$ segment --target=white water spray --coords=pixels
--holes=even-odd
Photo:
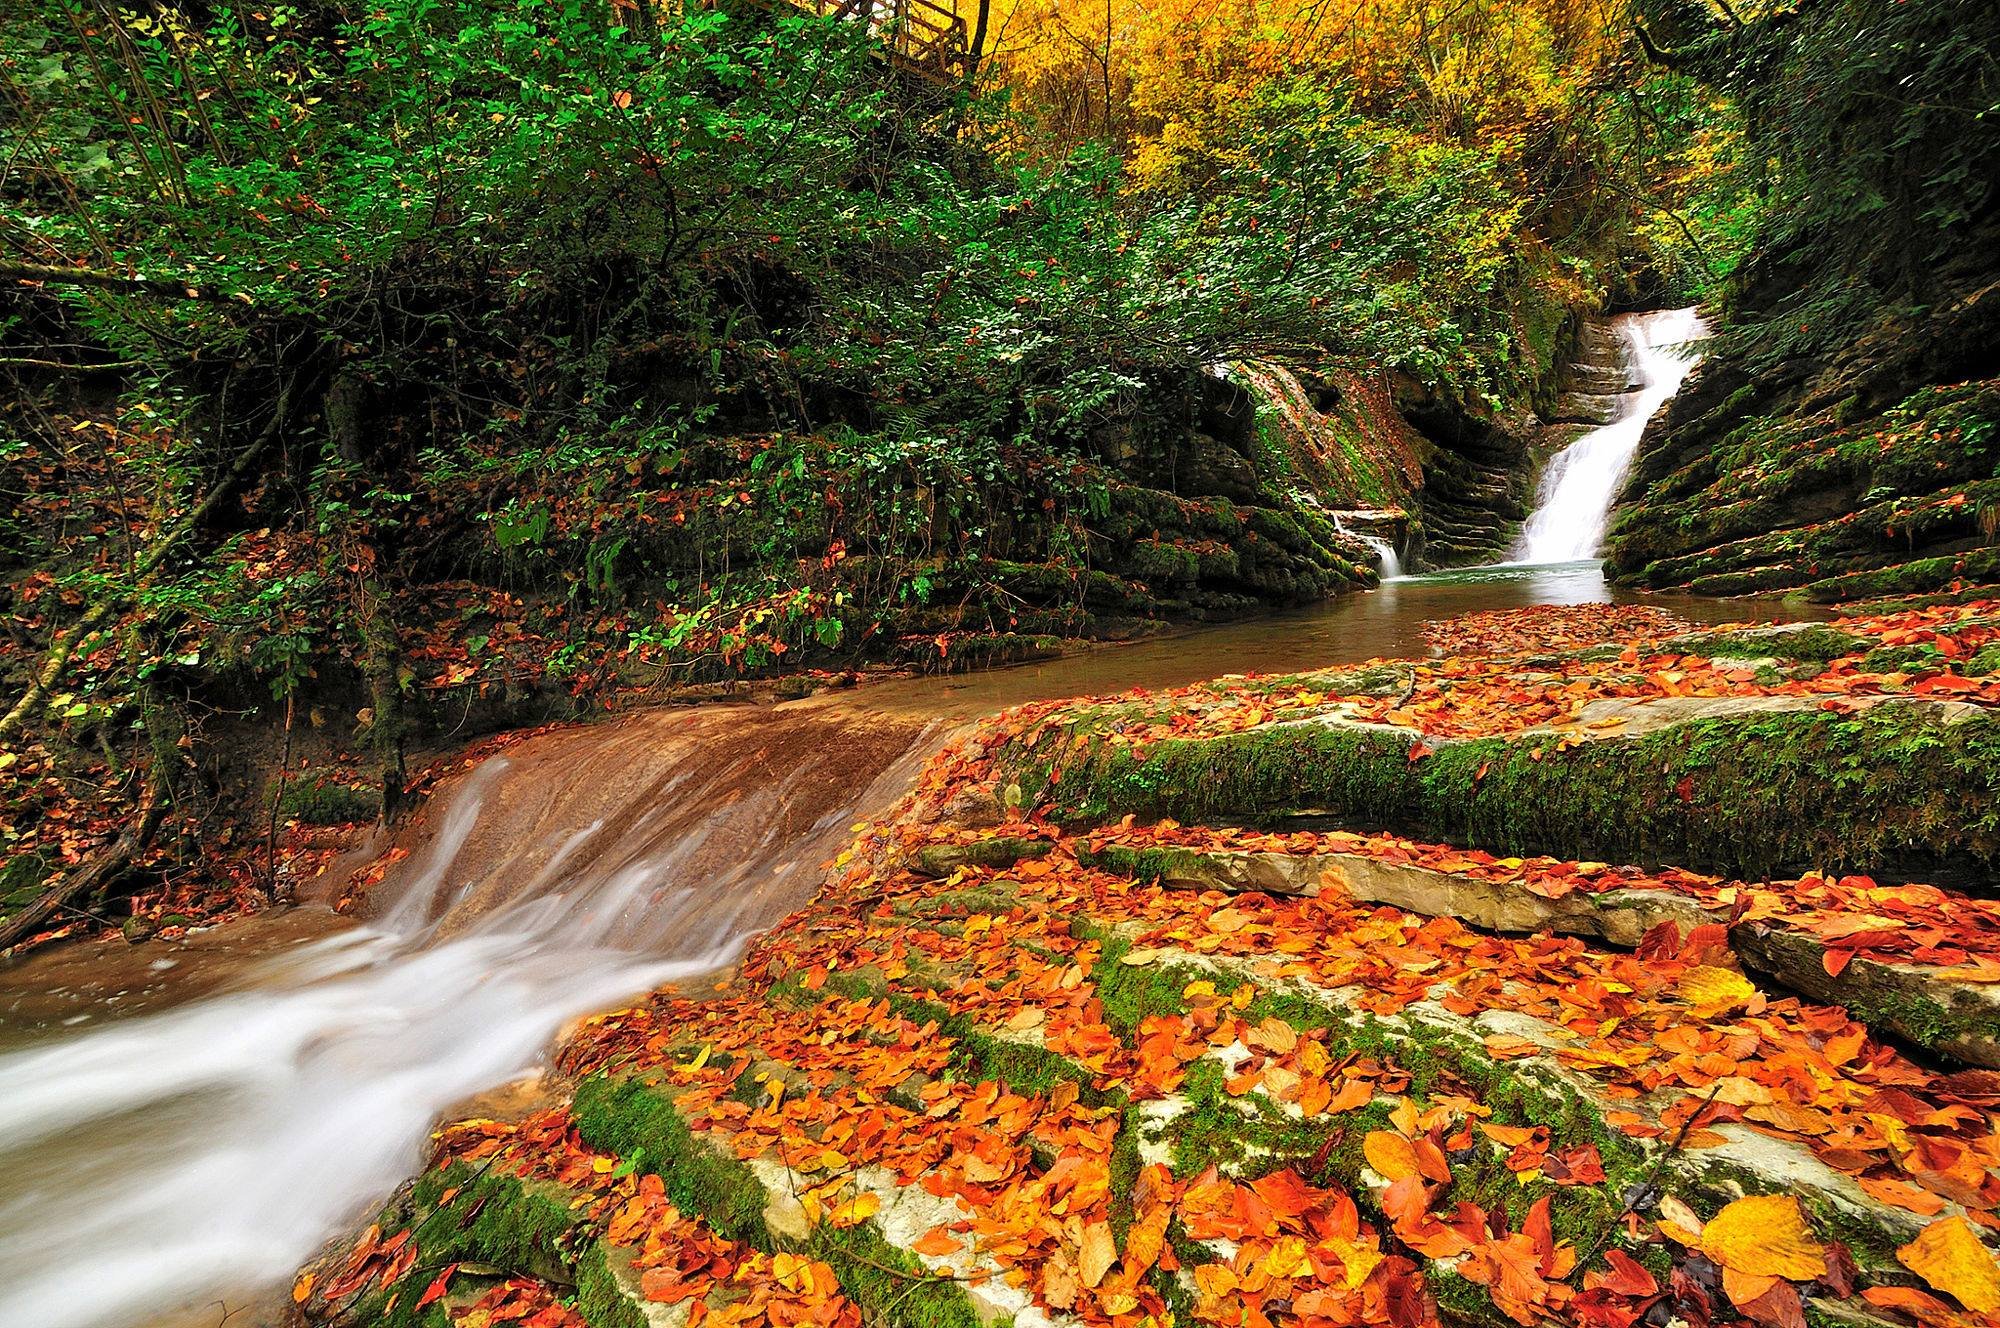
[[[1688,347],[1707,332],[1695,308],[1618,316],[1611,324],[1626,341],[1639,377],[1640,387],[1625,397],[1621,417],[1586,434],[1550,459],[1542,478],[1536,506],[1524,526],[1512,554],[1514,562],[1540,565],[1597,558],[1613,504],[1649,419],[1677,390],[1700,356]]]
[[[1384,537],[1362,530],[1352,530],[1345,524],[1344,517],[1350,515],[1380,516],[1388,514],[1365,512],[1343,513],[1334,512],[1328,513],[1336,530],[1353,538],[1365,546],[1376,556],[1381,579],[1386,581],[1404,576],[1404,570],[1394,544]]]
[[[597,771],[550,762],[510,773],[508,759],[490,760],[442,801],[431,840],[408,865],[402,899],[379,920],[264,961],[243,990],[0,1055],[0,1325],[71,1328],[214,1321],[251,1292],[285,1282],[316,1249],[417,1168],[432,1120],[456,1102],[531,1072],[565,1023],[663,983],[716,971],[734,959],[751,933],[795,906],[853,817],[873,770],[806,755],[773,775],[769,727],[739,720],[726,753],[693,736],[663,742],[658,726],[621,738],[586,737]],[[829,729],[819,746],[837,753],[843,730]]]

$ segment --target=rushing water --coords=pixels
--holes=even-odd
[[[1587,433],[1550,459],[1542,478],[1536,506],[1524,526],[1513,556],[1518,562],[1530,564],[1564,563],[1595,558],[1600,551],[1612,504],[1628,470],[1648,420],[1675,392],[1700,357],[1688,347],[1706,333],[1695,308],[1622,315],[1611,321],[1633,360],[1640,386],[1622,399],[1620,417]]]
[[[485,763],[441,798],[401,877],[385,884],[397,901],[376,921],[296,944],[237,973],[236,990],[11,1052],[0,1067],[0,1326],[71,1328],[158,1322],[216,1324],[257,1292],[282,1282],[319,1244],[416,1168],[429,1125],[447,1106],[529,1072],[567,1021],[659,984],[715,972],[734,960],[748,936],[802,902],[860,806],[892,797],[918,726],[873,722],[866,730],[807,708],[777,719],[768,712],[654,715],[543,740]]]

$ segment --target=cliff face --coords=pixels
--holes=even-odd
[[[1828,363],[1800,365],[1780,378],[1760,377],[1737,358],[1706,364],[1646,436],[1611,541],[1607,567],[1622,582],[1720,595],[1793,590],[1820,601],[1942,590],[2000,579],[2000,284],[1987,283],[1927,317],[1888,317]]]
[[[1991,52],[2000,41],[2000,10],[1959,0],[1909,7],[1886,0],[1824,0],[1751,25],[1692,34],[1656,28],[1679,43],[1658,55],[1738,100],[1769,176],[1749,261],[1730,283],[1714,353],[1646,435],[1608,546],[1608,568],[1619,582],[1723,594],[1781,591],[1834,601],[2000,581],[2000,129],[1990,109],[2000,98]]]

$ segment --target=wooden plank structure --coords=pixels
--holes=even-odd
[[[796,8],[839,20],[864,23],[893,65],[928,81],[945,84],[964,78],[970,59],[970,44],[965,20],[957,13],[956,5],[935,0],[779,0]]]

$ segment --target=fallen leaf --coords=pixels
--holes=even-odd
[[[1803,1211],[1795,1197],[1765,1194],[1737,1200],[1724,1207],[1701,1231],[1701,1251],[1722,1268],[1746,1275],[1780,1277],[1798,1282],[1820,1276],[1826,1269],[1826,1251],[1811,1235]]]
[[[1898,1260],[1937,1290],[1946,1292],[1975,1313],[1988,1314],[2000,1311],[2000,1265],[1963,1216],[1954,1216],[1929,1223],[1914,1241],[1896,1251]]]
[[[1418,1174],[1419,1165],[1412,1142],[1402,1135],[1387,1131],[1371,1131],[1364,1137],[1363,1146],[1364,1155],[1369,1166],[1386,1179],[1393,1182]]]

